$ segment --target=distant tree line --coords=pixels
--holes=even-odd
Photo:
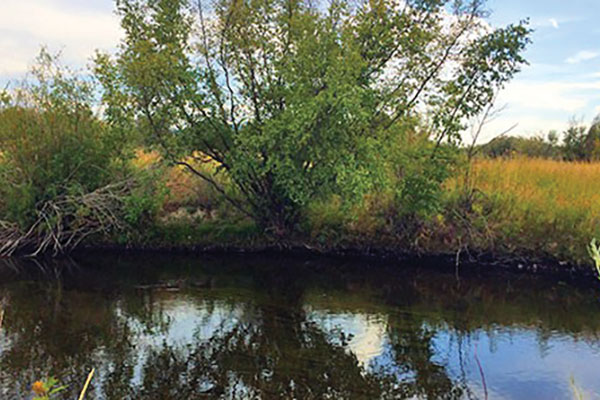
[[[594,120],[589,127],[574,120],[564,132],[561,139],[557,131],[550,131],[546,136],[540,135],[529,138],[513,136],[500,136],[485,144],[479,146],[479,154],[485,157],[493,158],[504,157],[522,156],[570,161],[600,161],[600,114]]]

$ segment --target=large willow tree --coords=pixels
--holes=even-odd
[[[487,13],[482,0],[328,0],[117,0],[117,7],[125,35],[115,59],[101,54],[96,59],[97,74],[105,89],[106,116],[111,123],[124,126],[133,120],[167,159],[186,166],[192,173],[216,186],[234,205],[262,225],[283,233],[297,223],[300,207],[319,196],[335,192],[346,196],[359,195],[384,176],[387,150],[403,135],[427,137],[430,165],[436,165],[436,153],[443,144],[458,139],[463,122],[477,114],[492,101],[495,92],[508,81],[525,61],[521,55],[529,40],[525,22],[494,29],[485,22]],[[233,195],[197,166],[199,162],[215,162],[237,189]]]

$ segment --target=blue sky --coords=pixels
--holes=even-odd
[[[552,129],[563,130],[571,117],[576,116],[590,122],[600,111],[600,26],[597,22],[600,15],[600,0],[488,0],[493,13],[490,19],[492,25],[498,26],[529,17],[534,30],[533,43],[525,55],[531,64],[506,87],[497,104],[506,105],[504,112],[486,127],[482,140],[488,140],[513,125],[519,125],[510,133],[529,136]],[[119,40],[120,32],[118,20],[113,14],[113,0],[0,0],[0,85],[23,75],[38,52],[41,44],[45,44],[53,51],[62,50],[64,59],[72,65],[85,66],[95,49],[112,50]]]
[[[492,124],[485,135],[489,137],[515,123],[520,124],[512,133],[530,136],[551,129],[563,130],[571,117],[577,117],[589,123],[600,110],[600,26],[597,21],[600,14],[600,0],[490,0],[489,5],[493,12],[491,19],[493,25],[498,26],[529,17],[534,30],[533,41],[525,55],[530,63],[515,79],[502,94],[499,103],[506,104],[507,108],[500,118]]]

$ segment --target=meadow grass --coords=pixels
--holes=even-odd
[[[487,231],[491,239],[506,249],[523,249],[537,253],[542,253],[569,261],[589,264],[587,246],[592,238],[600,236],[600,163],[583,163],[563,162],[544,159],[516,158],[514,159],[485,159],[475,161],[472,167],[472,186],[481,194],[476,201],[474,208],[476,215],[472,218],[484,218]],[[449,193],[460,191],[460,184],[458,178],[448,182]],[[484,247],[495,247],[490,243],[480,243]]]
[[[565,162],[543,159],[516,158],[510,159],[479,160],[474,163],[474,177],[476,187],[485,192],[500,192],[513,194],[522,201],[537,206],[540,212],[554,212],[558,210],[572,209],[580,211],[586,210],[593,214],[600,215],[600,163],[583,163]]]
[[[361,208],[343,209],[338,198],[310,205],[307,210],[303,240],[327,247],[358,245],[393,247],[408,251],[456,253],[460,249],[509,255],[536,255],[573,263],[591,265],[587,246],[594,237],[600,239],[600,163],[579,163],[527,158],[507,159],[477,159],[472,164],[469,186],[475,189],[473,200],[467,210],[461,202],[465,192],[464,177],[460,174],[445,183],[443,206],[439,213],[418,224],[418,229],[401,233],[403,222],[393,217],[397,210],[390,206],[392,199],[381,193],[373,193]],[[165,168],[164,180],[169,192],[150,242],[155,244],[191,246],[225,242],[231,245],[259,242],[260,230],[249,220],[236,214],[209,185],[186,172],[180,167]],[[156,154],[140,153],[136,161],[142,167],[158,160]]]

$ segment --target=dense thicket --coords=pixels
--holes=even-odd
[[[435,196],[452,165],[452,144],[457,142],[464,121],[484,110],[496,93],[519,69],[529,32],[524,23],[493,29],[484,21],[487,14],[483,0],[412,0],[403,2],[383,0],[358,1],[244,0],[192,1],[182,0],[118,0],[117,6],[125,36],[117,56],[98,55],[95,72],[103,84],[107,121],[115,126],[134,126],[170,161],[186,166],[192,173],[209,182],[240,210],[263,226],[281,234],[295,228],[305,204],[336,192],[345,200],[360,198],[366,191],[391,186],[394,198],[406,208],[429,209],[439,196]],[[197,164],[214,163],[232,184],[231,188],[223,187]]]
[[[39,253],[46,251],[62,252],[73,247],[88,235],[102,231],[109,231],[122,225],[126,203],[133,193],[134,185],[127,161],[131,153],[130,140],[96,117],[93,109],[95,90],[91,82],[75,75],[58,63],[56,58],[43,50],[27,79],[1,94],[0,115],[0,256],[23,250]]]

